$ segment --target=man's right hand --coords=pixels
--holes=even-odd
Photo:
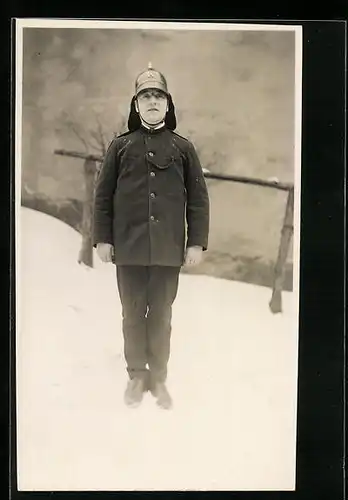
[[[98,243],[97,246],[97,253],[102,262],[109,263],[107,262],[112,262],[114,254],[114,246],[108,243]]]

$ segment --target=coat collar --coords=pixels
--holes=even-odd
[[[155,127],[150,127],[146,125],[146,124],[142,122],[140,126],[140,130],[142,133],[152,135],[162,133],[165,129],[166,131],[166,127],[164,122],[159,125]]]

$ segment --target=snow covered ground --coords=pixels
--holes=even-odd
[[[292,490],[295,485],[297,358],[298,340],[296,306],[292,293],[283,293],[284,313],[273,316],[268,307],[271,289],[203,276],[181,275],[178,296],[174,305],[172,344],[168,384],[174,400],[173,411],[160,410],[151,395],[146,396],[140,409],[127,409],[123,403],[123,393],[127,379],[124,364],[119,301],[113,265],[100,263],[96,256],[94,270],[77,265],[80,235],[58,219],[21,207],[19,234],[17,310],[17,387],[18,471],[19,489],[27,490]]]

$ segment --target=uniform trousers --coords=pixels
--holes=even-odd
[[[167,367],[170,355],[170,349],[172,310],[172,305],[177,295],[180,267],[162,266],[139,266],[117,265],[117,281],[119,294],[122,306],[122,325],[124,341],[124,354],[128,373],[130,378],[142,378],[145,384],[165,381],[167,377]]]

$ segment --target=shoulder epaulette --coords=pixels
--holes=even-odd
[[[119,143],[118,139],[122,139],[125,136],[129,134],[130,134],[129,130],[128,132],[119,135],[115,134],[114,134],[112,139],[110,141],[108,145],[105,153],[109,152],[109,151],[113,145]]]
[[[132,133],[131,131],[127,131],[119,135],[115,135],[115,138],[119,138],[123,137]]]
[[[178,137],[186,141],[186,142],[190,142],[187,138],[177,133],[178,132],[171,131],[172,133],[173,134]]]
[[[109,142],[106,148],[105,153],[105,154],[108,153],[112,145],[114,144],[115,140],[115,135]]]

